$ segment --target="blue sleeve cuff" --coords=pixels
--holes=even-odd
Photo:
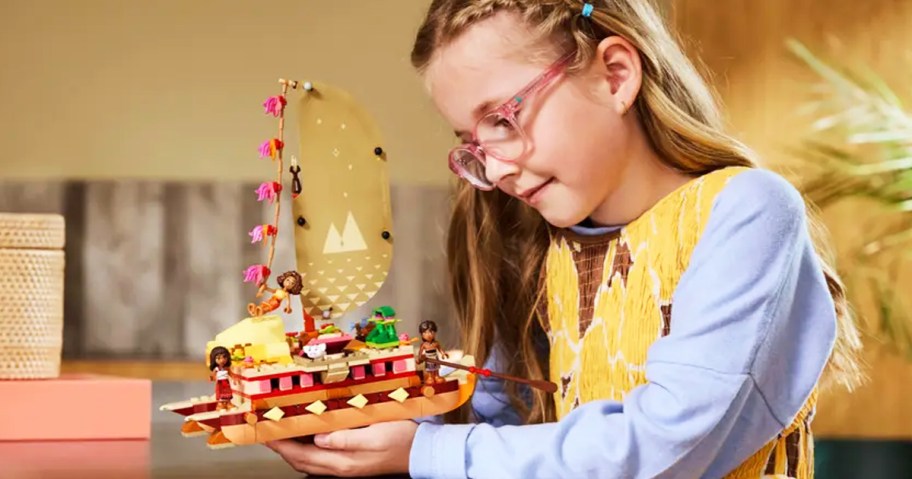
[[[467,473],[466,468],[466,444],[469,435],[474,428],[475,424],[441,425],[425,422],[419,424],[411,449],[409,459],[409,473],[411,477],[416,479],[427,478],[444,478],[464,479]]]
[[[424,423],[441,424],[445,424],[444,415],[436,415],[434,416],[425,416],[417,418],[412,419],[414,423],[420,424]]]

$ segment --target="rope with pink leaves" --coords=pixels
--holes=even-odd
[[[275,253],[275,247],[278,234],[278,223],[280,219],[283,165],[284,133],[284,111],[287,104],[286,96],[290,82],[280,78],[279,82],[282,86],[280,95],[269,97],[263,104],[265,114],[278,118],[278,136],[263,142],[259,149],[260,159],[269,158],[278,165],[275,181],[262,183],[256,190],[257,201],[274,204],[274,218],[272,224],[257,225],[248,234],[251,238],[251,243],[261,242],[270,246],[266,264],[258,264],[249,266],[244,272],[244,282],[251,282],[256,283],[258,290],[258,296],[262,293],[272,272],[271,268]]]

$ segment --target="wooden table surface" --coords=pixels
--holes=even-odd
[[[231,448],[222,450],[210,450],[205,446],[205,437],[185,438],[179,433],[183,418],[173,413],[160,411],[158,407],[162,404],[211,393],[212,384],[207,382],[155,381],[153,385],[152,418],[152,436],[150,441],[78,441],[56,442],[0,442],[0,476],[4,479],[108,479],[188,478],[194,479],[299,478],[306,476],[294,471],[276,454],[264,446],[258,445]]]

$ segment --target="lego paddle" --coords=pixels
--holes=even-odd
[[[552,382],[541,380],[533,380],[521,378],[493,372],[487,369],[470,366],[465,366],[460,364],[448,362],[430,358],[425,358],[426,362],[439,364],[439,365],[467,371],[474,374],[478,374],[487,377],[495,377],[519,383],[525,384],[548,393],[553,393],[557,391],[557,385]]]

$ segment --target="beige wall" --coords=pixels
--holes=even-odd
[[[833,55],[847,65],[870,66],[902,95],[909,95],[909,80],[912,73],[912,3],[908,0],[724,0],[676,0],[674,4],[674,16],[692,52],[700,56],[710,72],[726,106],[732,130],[760,152],[769,166],[785,172],[792,159],[786,153],[808,130],[808,121],[795,112],[806,100],[815,77],[789,55],[784,47],[785,38],[794,37],[821,53]],[[878,340],[866,338],[869,383],[853,394],[830,393],[823,396],[815,427],[818,433],[829,437],[844,436],[912,438],[912,410],[908,407],[912,393],[912,363],[878,345]],[[872,212],[863,205],[851,204],[828,213],[825,217],[841,256],[840,267],[848,266],[844,253],[858,243],[860,227]],[[858,304],[861,321],[870,322],[871,305]]]
[[[450,176],[444,158],[452,136],[429,102],[409,63],[410,44],[428,0],[272,0],[265,2],[233,0],[168,0],[152,2],[133,0],[5,0],[0,3],[0,147],[0,178],[124,178],[261,180],[266,168],[257,159],[257,145],[272,135],[275,122],[263,117],[260,104],[266,97],[278,93],[277,78],[318,79],[348,89],[377,118],[388,144],[392,182],[443,184]],[[291,136],[289,154],[298,150],[296,136]]]

